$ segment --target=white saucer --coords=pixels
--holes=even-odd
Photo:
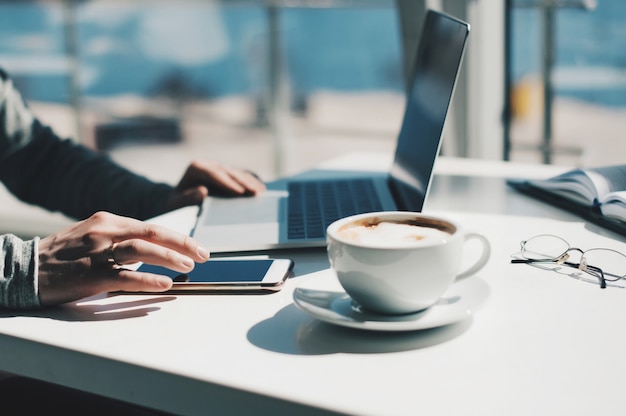
[[[443,326],[458,322],[468,318],[476,308],[485,301],[489,293],[489,289],[486,283],[477,277],[470,278],[463,281],[453,284],[435,305],[423,311],[405,315],[384,315],[372,313],[364,310],[344,292],[338,292],[304,288],[296,288],[293,295],[295,303],[299,308],[316,318],[329,323],[342,326],[360,329],[382,331],[415,331]]]

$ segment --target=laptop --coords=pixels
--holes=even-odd
[[[393,165],[388,172],[361,172],[315,171],[277,181],[268,185],[268,190],[261,195],[248,198],[231,198],[209,197],[202,204],[192,236],[204,244],[213,252],[228,252],[303,247],[325,246],[325,227],[336,219],[359,213],[389,210],[421,212],[427,196],[435,161],[439,152],[444,125],[463,56],[470,24],[439,12],[428,10],[424,21],[413,71],[408,87],[405,112],[397,142]]]

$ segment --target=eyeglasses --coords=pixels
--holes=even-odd
[[[563,239],[554,235],[542,234],[521,242],[521,258],[512,259],[511,263],[531,264],[536,263],[554,263],[574,268],[598,278],[601,288],[606,288],[606,281],[616,281],[626,277],[626,255],[614,250],[606,248],[593,248],[588,250],[572,247]],[[578,252],[581,256],[578,262],[570,261],[572,252]]]

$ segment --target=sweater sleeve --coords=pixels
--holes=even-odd
[[[0,264],[0,307],[16,309],[33,309],[41,307],[38,295],[38,286],[37,275],[38,261],[37,257],[38,247],[38,238],[28,241],[23,241],[17,237],[9,234],[0,236],[0,258],[4,258],[4,262]]]
[[[171,185],[155,183],[120,166],[106,156],[74,142],[61,139],[49,128],[36,119],[6,74],[0,69],[0,179],[11,192],[25,202],[37,205],[52,211],[59,211],[71,217],[83,219],[100,210],[140,219],[145,219],[161,214],[165,211],[165,205],[173,190]]]

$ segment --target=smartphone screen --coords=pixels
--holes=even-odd
[[[231,283],[238,282],[262,282],[274,260],[263,259],[259,260],[210,260],[204,263],[196,264],[193,271],[184,274],[159,266],[143,264],[137,270],[157,274],[166,275],[176,280],[182,276],[188,276],[188,282],[215,282],[213,283],[227,282]]]
[[[136,270],[140,271],[168,276],[174,280],[173,290],[231,290],[257,289],[278,290],[287,277],[292,266],[291,260],[283,259],[277,259],[225,260],[215,259],[202,263],[198,263],[190,273],[181,273],[159,266],[143,264]]]

